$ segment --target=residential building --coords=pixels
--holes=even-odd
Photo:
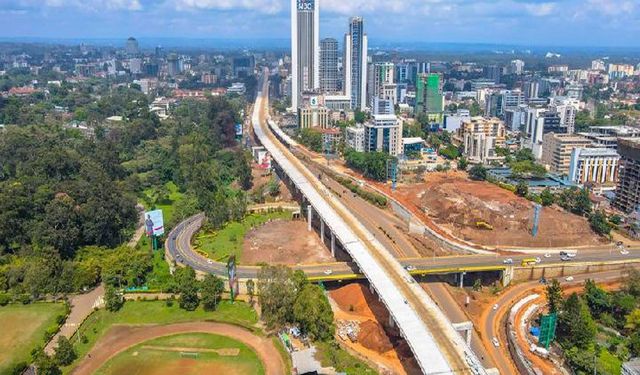
[[[320,65],[319,30],[319,11],[318,2],[314,0],[291,0],[291,50],[292,62],[291,101],[293,110],[297,110],[303,92],[312,91],[316,90],[320,88],[319,65]]]
[[[542,164],[555,173],[561,175],[569,175],[570,170],[572,153],[574,148],[589,148],[592,142],[588,139],[577,135],[549,133],[543,136],[542,149]]]
[[[364,126],[360,124],[356,124],[356,126],[351,126],[346,128],[345,135],[345,142],[348,147],[353,149],[358,152],[365,152],[365,130]]]
[[[326,94],[334,94],[338,92],[339,86],[338,57],[338,43],[336,39],[332,38],[325,38],[320,41],[320,90]]]
[[[395,67],[393,63],[386,62],[384,63],[376,63],[372,65],[372,73],[369,77],[369,95],[370,99],[369,104],[373,108],[374,99],[378,98],[392,101],[394,105],[396,104],[397,88],[394,81],[395,77]]]
[[[365,142],[364,147],[366,152],[384,152],[396,156],[402,153],[402,132],[403,122],[394,115],[373,115],[373,119],[364,125],[365,129]]]
[[[170,77],[174,77],[178,75],[181,71],[180,70],[179,60],[177,55],[178,54],[172,53],[167,56],[167,73]]]
[[[556,112],[560,118],[560,125],[566,128],[566,133],[572,134],[575,130],[575,119],[577,114],[579,110],[579,100],[571,97],[555,97],[551,99],[549,106],[549,110]]]
[[[618,176],[618,166],[620,157],[615,150],[604,148],[583,148],[577,147],[572,150],[569,174],[569,178],[573,183],[581,185],[589,183],[597,185],[606,185],[615,186]]]
[[[605,63],[603,60],[599,59],[595,60],[593,60],[591,64],[591,69],[597,71],[605,71]]]
[[[322,135],[323,148],[323,152],[329,154],[336,154],[338,146],[342,137],[342,131],[338,128],[323,128],[319,130]]]
[[[373,102],[373,115],[389,115],[395,113],[393,100],[387,99],[383,99],[376,97]]]
[[[525,100],[524,93],[519,90],[501,90],[492,93],[485,98],[485,115],[492,117],[500,117],[504,116],[505,111],[509,109],[515,109],[520,105],[524,104]]]
[[[621,157],[619,176],[619,182],[616,191],[616,198],[614,202],[615,207],[627,213],[634,212],[640,208],[640,139],[626,139],[619,141],[618,152]]]
[[[418,74],[416,86],[415,114],[423,113],[426,114],[430,122],[442,123],[443,119],[444,106],[443,85],[442,75],[435,73]]]
[[[464,152],[470,162],[477,163],[488,164],[492,161],[503,159],[503,157],[498,156],[495,151],[497,147],[505,147],[505,137],[506,133],[504,123],[498,118],[473,117],[469,120],[463,122],[458,132],[459,137],[462,141]]]
[[[363,111],[366,109],[367,64],[368,56],[368,41],[367,36],[364,32],[364,23],[362,17],[351,17],[349,24],[349,31],[345,36],[343,68],[345,74],[344,81],[344,86],[345,94],[351,97],[351,103],[353,111],[357,109]]]
[[[566,65],[552,65],[554,66],[549,66],[547,69],[548,73],[561,73],[563,74],[568,73],[569,69],[570,68]]]
[[[608,74],[611,79],[619,79],[634,75],[635,69],[633,65],[627,64],[608,64]]]

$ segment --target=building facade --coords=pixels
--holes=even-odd
[[[364,125],[358,124],[355,126],[351,126],[346,128],[345,133],[345,142],[348,147],[353,149],[358,152],[365,152],[365,130]]]
[[[619,176],[619,182],[616,191],[616,198],[614,202],[615,207],[627,213],[635,212],[640,207],[640,140],[636,139],[619,140],[618,151],[621,157]]]
[[[575,184],[583,185],[587,183],[591,183],[597,185],[615,185],[618,177],[618,168],[620,157],[614,150],[603,148],[574,148],[572,152],[570,165],[569,178]]]
[[[487,164],[494,160],[503,159],[503,157],[498,156],[495,151],[497,147],[501,148],[505,147],[506,132],[504,123],[500,119],[494,118],[472,117],[471,119],[463,121],[458,132],[459,136],[462,140],[465,154],[471,162]]]
[[[291,0],[291,42],[292,68],[291,97],[292,109],[297,110],[302,93],[306,91],[311,91],[318,90],[320,86],[319,67],[320,63],[319,48],[319,0]]]
[[[369,122],[365,124],[365,142],[364,146],[365,152],[382,152],[390,154],[392,156],[396,156],[402,154],[402,121],[398,119],[395,115],[373,115],[373,119]]]
[[[543,136],[542,158],[542,164],[544,165],[553,172],[560,175],[569,175],[571,163],[571,159],[574,148],[587,148],[591,146],[591,141],[584,137],[568,134],[564,134],[548,133]]]
[[[368,40],[367,36],[364,32],[364,23],[362,17],[352,17],[349,23],[349,32],[345,35],[343,69],[345,74],[344,81],[345,94],[351,97],[351,101],[352,109],[364,111],[366,107],[367,65],[368,55]]]
[[[326,38],[321,40],[320,45],[320,90],[326,94],[334,94],[338,92],[339,88],[338,55],[338,43],[336,39],[332,38]]]
[[[422,113],[426,114],[430,122],[442,123],[443,119],[444,106],[443,85],[442,77],[440,74],[432,73],[418,74],[416,85],[416,97],[415,114]]]
[[[298,108],[298,125],[300,129],[308,128],[312,128],[312,127],[324,129],[329,128],[330,124],[330,112],[327,108],[323,107],[315,106],[317,107],[304,107]]]

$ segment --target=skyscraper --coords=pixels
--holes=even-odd
[[[336,39],[330,38],[321,39],[320,46],[320,88],[323,93],[334,93],[338,91],[338,43]]]
[[[443,93],[443,85],[441,75],[436,73],[424,73],[418,75],[416,85],[416,104],[415,113],[425,113],[428,117],[430,122],[442,123],[444,106]]]
[[[366,106],[367,65],[367,53],[368,43],[367,36],[364,32],[364,26],[362,17],[352,17],[349,23],[349,31],[345,36],[345,57],[343,63],[343,68],[345,73],[344,86],[346,95],[351,97],[351,103],[352,109],[364,110]]]
[[[382,63],[377,63],[373,64],[371,77],[369,77],[370,82],[369,87],[370,92],[368,94],[370,99],[369,104],[373,107],[375,98],[391,101],[395,106],[396,102],[396,93],[397,87],[394,81],[395,77],[395,67],[393,63],[387,62]]]
[[[320,64],[319,47],[319,0],[291,0],[292,65],[291,98],[292,108],[297,109],[303,92],[312,90],[316,90],[320,88],[319,64]]]
[[[139,47],[138,43],[136,39],[132,37],[131,37],[127,39],[127,40],[125,48],[125,51],[128,55],[133,56],[137,55],[139,52]]]

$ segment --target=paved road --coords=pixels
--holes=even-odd
[[[285,375],[286,367],[282,356],[270,338],[257,336],[243,328],[233,325],[209,322],[193,322],[176,324],[138,327],[126,326],[112,326],[71,374],[78,375],[89,375],[95,373],[106,361],[120,353],[140,343],[160,337],[184,333],[208,333],[222,335],[240,341],[253,349],[262,361],[264,366],[266,375]]]
[[[534,289],[542,287],[539,282],[535,281],[517,285],[503,293],[497,301],[498,309],[489,311],[482,319],[481,331],[486,340],[490,341],[492,337],[497,337],[502,345],[498,348],[492,345],[486,345],[489,353],[501,374],[509,374],[514,373],[514,368],[510,358],[510,354],[506,346],[506,336],[502,324],[506,315],[507,315],[513,305],[528,294]],[[617,280],[623,276],[621,271],[608,271],[606,272],[575,276],[573,281],[569,282],[563,279],[558,279],[563,286],[567,286],[581,284],[587,279],[592,279],[598,282],[608,282]]]

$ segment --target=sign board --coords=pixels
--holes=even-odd
[[[163,215],[162,210],[156,210],[150,211],[145,213],[145,231],[148,237],[155,236],[160,236],[164,234],[164,228]]]
[[[555,338],[557,322],[557,313],[553,313],[548,315],[543,315],[541,318],[540,330],[539,345],[547,349],[549,348],[551,342],[553,342]]]
[[[300,11],[313,11],[315,7],[315,0],[297,0],[297,10]]]
[[[239,292],[239,282],[237,274],[236,260],[235,256],[230,256],[230,257],[227,263],[227,267],[229,283],[229,287],[232,301],[235,300],[235,296],[237,296]]]
[[[243,125],[240,123],[239,123],[235,125],[235,134],[237,137],[241,137],[243,134]]]
[[[311,96],[309,100],[310,106],[316,108],[314,107],[318,107],[318,105],[319,101],[317,96]]]

